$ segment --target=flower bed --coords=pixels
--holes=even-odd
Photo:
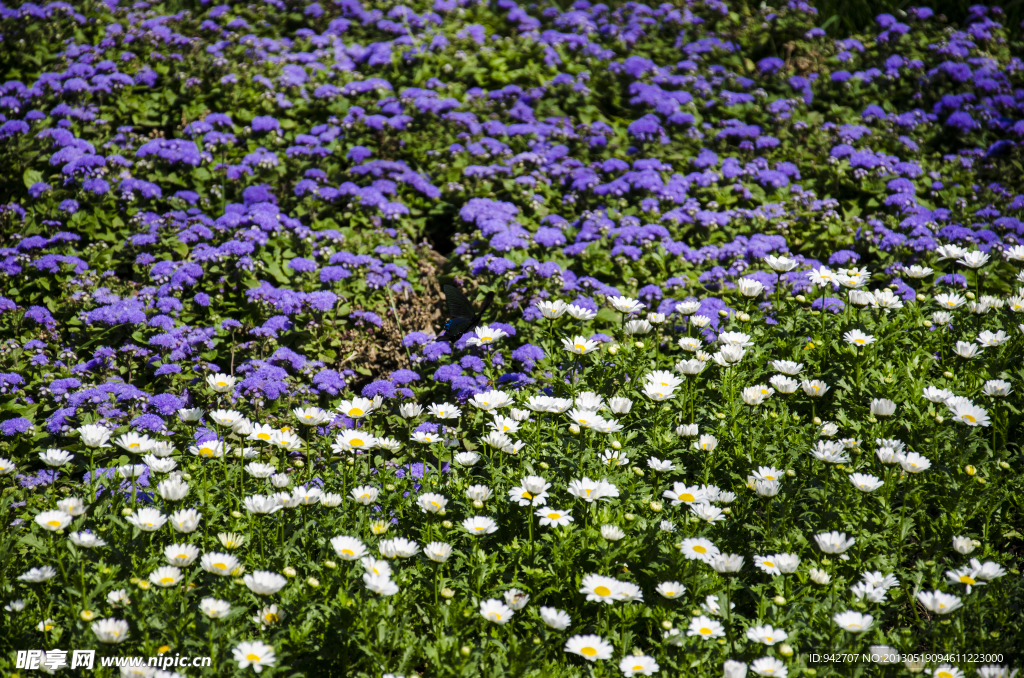
[[[724,3],[527,5],[438,0],[431,4],[335,2],[200,5],[192,12],[110,2],[0,7],[6,77],[0,96],[0,222],[0,516],[9,527],[0,536],[0,665],[5,675],[68,671],[75,650],[95,650],[97,675],[439,676],[854,675],[1012,676],[1023,657],[1020,355],[1024,344],[1023,42],[997,7],[973,6],[961,27],[922,7],[879,17],[871,35],[827,35],[810,4],[755,8]],[[471,331],[444,335],[443,283],[458,287],[483,320]],[[116,668],[111,657],[159,657],[158,665]],[[208,666],[164,662],[176,656],[209,657]]]

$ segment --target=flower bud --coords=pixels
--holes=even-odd
[[[579,426],[576,424],[572,424],[569,428],[571,434],[574,435],[579,435],[581,430]]]
[[[293,568],[289,566],[290,567],[286,567],[282,570],[282,574],[287,577],[292,578],[297,575],[297,571]]]
[[[302,460],[296,460],[293,465],[297,468],[302,468],[306,465],[305,464]],[[351,460],[349,460],[350,465],[351,464]]]
[[[545,462],[541,462],[539,465],[542,469],[547,470],[549,470],[550,466]]]
[[[935,420],[937,424],[941,424],[944,422],[944,418],[940,415],[935,416]]]
[[[1004,470],[1009,470],[1010,466],[1007,462],[1003,461],[999,463],[1000,468]]]
[[[773,603],[777,606],[784,606],[787,601],[782,595],[778,595],[773,598]]]
[[[133,511],[132,509],[128,508],[123,508],[121,511],[122,516],[127,517],[132,515]]]
[[[470,656],[471,652],[471,648],[465,645],[461,647],[460,652],[462,656],[466,657]]]
[[[617,440],[613,440],[611,443],[611,447],[616,450],[620,450],[622,448],[622,444]]]
[[[670,620],[665,620],[661,622],[661,624],[662,628],[667,631],[673,628],[673,624]]]
[[[483,508],[484,507],[484,503],[480,500],[479,499],[473,501],[473,507],[478,510]]]
[[[312,588],[319,588],[320,584],[319,580],[313,577],[309,577],[306,584]]]
[[[819,417],[815,416],[812,421],[813,422],[815,426],[820,426],[822,425],[822,421]]]
[[[954,376],[952,372],[946,371],[942,375],[947,379],[952,379]]]
[[[640,341],[636,341],[634,344],[635,348],[639,349],[643,349],[644,347],[644,342]]]
[[[980,476],[975,476],[975,481],[979,484],[983,485],[987,484],[987,480],[984,478]]]
[[[627,521],[631,521],[635,520],[635,515],[631,513],[626,513],[624,517]]]
[[[455,595],[455,591],[445,586],[441,591],[441,596],[447,599],[451,599]]]
[[[240,519],[242,517],[242,513],[238,511],[231,511],[231,516],[236,519]]]
[[[651,501],[650,506],[651,510],[655,512],[660,512],[663,508],[662,502],[655,501]]]
[[[609,354],[613,355],[613,356],[617,354],[618,350],[618,346],[614,345],[612,345],[607,349]]]
[[[89,610],[82,610],[80,613],[80,617],[83,621],[88,622],[92,621],[95,617],[95,613]]]
[[[448,520],[446,520],[442,522],[442,527],[446,529],[451,529],[453,526],[452,522]]]
[[[324,562],[324,566],[329,569],[334,569],[338,566],[336,562],[331,560],[328,560]]]
[[[779,648],[779,652],[782,656],[787,657],[791,657],[794,653],[793,647],[788,644],[782,644]]]
[[[976,474],[976,468],[972,465],[967,465],[964,467],[964,471],[967,475],[971,476],[975,476]]]

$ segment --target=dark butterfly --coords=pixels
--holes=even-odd
[[[437,337],[436,341],[446,340],[453,341],[475,328],[491,304],[494,295],[491,291],[485,297],[479,312],[475,313],[472,305],[459,289],[451,285],[444,285],[443,289],[448,307],[448,319],[441,334]]]

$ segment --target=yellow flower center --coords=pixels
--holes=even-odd
[[[524,498],[531,499],[533,498],[533,495],[527,491],[524,491],[521,496]]]
[[[555,520],[560,519],[560,514],[554,513],[550,513],[546,516],[550,519]]]
[[[479,526],[474,528],[476,532],[477,531],[480,531],[484,529],[483,527]]]
[[[964,575],[959,578],[961,583],[968,585],[974,585],[977,581],[970,576]]]
[[[355,417],[361,416],[364,414],[363,410],[357,407],[353,407],[347,412],[351,416],[357,416]]]
[[[279,621],[278,614],[271,612],[264,615],[264,620],[268,623],[275,623]]]
[[[706,547],[704,547],[701,545],[697,545],[693,547],[694,551],[701,554],[705,554],[707,551]]]
[[[227,382],[221,381],[219,381],[215,384],[219,387],[225,387],[227,386]]]
[[[261,658],[257,655],[251,653],[246,655],[246,660],[247,660],[251,662],[259,662]]]
[[[580,351],[581,351],[585,350],[586,346],[581,344],[575,344],[574,347],[576,349]]]
[[[352,447],[358,447],[363,445],[364,441],[361,439],[357,438],[353,438],[350,443]]]
[[[493,612],[488,615],[495,621],[500,621],[501,619],[501,615],[495,612]]]
[[[213,449],[208,447],[204,447],[199,450],[199,456],[212,457],[214,453]]]
[[[607,596],[611,595],[610,589],[604,586],[599,586],[594,589],[595,593],[600,596]]]
[[[706,627],[703,627],[699,629],[699,631],[702,635],[709,635],[713,634],[711,629]]]
[[[585,491],[588,498],[592,490],[589,488],[588,487]]]
[[[492,341],[492,337],[488,336],[483,336],[485,337],[480,337],[480,342],[484,343]]]
[[[164,585],[172,584],[175,582],[175,578],[171,577],[164,577],[160,579],[160,583]]]
[[[217,562],[219,563],[214,563],[213,566],[214,567],[218,569],[225,570],[227,569],[227,565],[224,563]]]
[[[597,655],[597,649],[588,646],[581,648],[580,653],[588,657],[592,657]]]
[[[695,498],[692,494],[687,493],[679,494],[679,499],[684,502],[693,502]]]
[[[765,566],[770,568],[775,567],[775,564],[771,561],[766,560],[762,562]]]
[[[47,525],[58,528],[61,526],[61,522],[56,520],[52,520],[47,522]]]
[[[256,437],[261,440],[267,441],[266,440],[271,440],[271,435],[267,433],[258,433]]]
[[[970,423],[976,423],[977,419],[973,416],[969,414],[965,414],[961,416],[965,420]]]
[[[667,596],[674,596],[676,592],[672,591],[666,591],[665,594]]]

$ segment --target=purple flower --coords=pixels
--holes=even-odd
[[[33,428],[32,422],[24,417],[17,417],[0,422],[0,434],[10,437],[28,432]]]
[[[824,297],[824,308],[834,314],[838,314],[845,309],[845,303],[840,299],[833,297]],[[811,308],[815,310],[822,310],[823,306],[823,299],[819,297],[812,302]]]
[[[335,396],[345,389],[347,385],[343,377],[337,371],[329,369],[323,369],[313,377],[312,384],[322,392]]]
[[[777,57],[766,57],[757,62],[757,65],[761,74],[768,75],[776,73],[785,66],[785,62],[781,59]]]
[[[377,380],[369,384],[362,389],[361,396],[368,398],[373,398],[379,395],[386,398],[390,398],[395,397],[396,393],[394,385],[390,382],[385,380]]]
[[[399,369],[392,373],[391,378],[392,381],[397,384],[404,384],[419,380],[421,378],[419,374],[412,370],[406,369]]]
[[[299,257],[295,257],[288,262],[288,266],[297,272],[303,273],[306,272],[311,272],[316,270],[317,266],[316,262],[306,258]]]
[[[839,250],[831,255],[828,262],[830,266],[842,266],[852,262],[855,263],[860,260],[860,255],[853,251],[849,250]]]
[[[279,121],[271,116],[257,116],[252,119],[251,127],[254,132],[262,132],[275,131],[280,132],[281,128]]]
[[[149,431],[159,432],[166,430],[166,424],[162,418],[154,414],[143,414],[132,420],[130,424],[133,428]]]
[[[511,355],[512,359],[523,363],[528,369],[532,369],[536,363],[544,359],[546,355],[542,348],[531,344],[525,344],[512,351]]]

